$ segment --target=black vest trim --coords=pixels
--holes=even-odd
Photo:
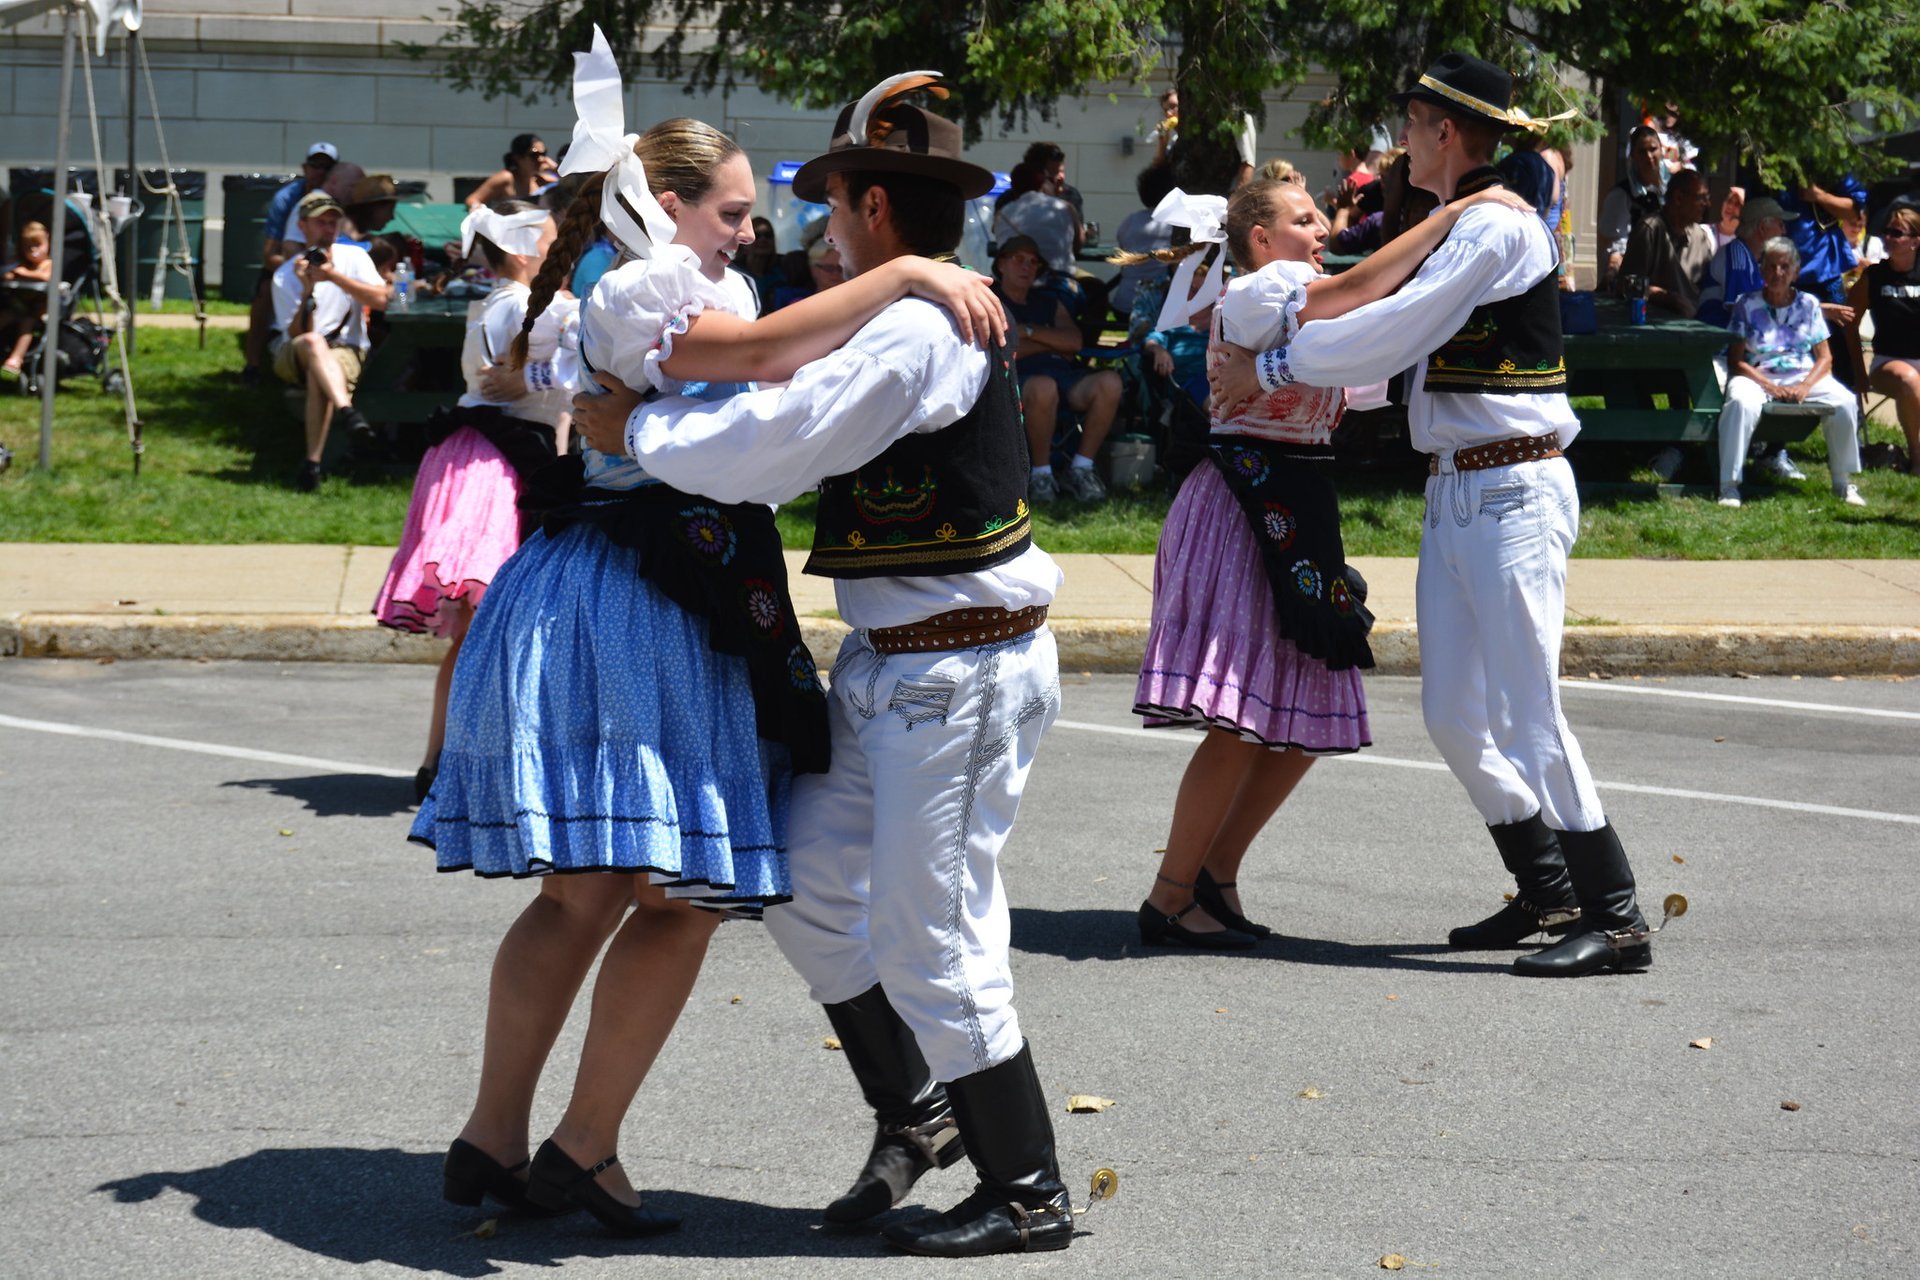
[[[1031,545],[1031,521],[1025,494],[1030,467],[1010,351],[1004,347],[990,354],[989,378],[978,399],[959,420],[939,430],[905,435],[857,470],[823,480],[812,551],[804,571],[826,577],[937,576],[976,572],[1017,557]]]
[[[1523,293],[1475,308],[1459,331],[1427,357],[1425,385],[1430,390],[1474,394],[1545,394],[1565,391],[1567,383],[1560,319],[1558,281],[1551,271]],[[1486,166],[1464,175],[1458,186],[1456,196],[1471,194],[1500,184],[1498,172]]]

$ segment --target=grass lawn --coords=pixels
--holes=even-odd
[[[0,541],[394,544],[410,493],[411,477],[374,471],[329,477],[318,495],[297,494],[289,485],[300,455],[300,426],[284,405],[280,386],[252,390],[239,384],[238,333],[211,330],[203,352],[194,329],[139,331],[135,379],[147,448],[136,480],[119,402],[85,378],[64,384],[56,402],[51,471],[37,472],[39,406],[0,383],[0,440],[15,452],[14,465],[0,479]],[[1644,482],[1638,497],[1600,489],[1586,497],[1577,554],[1594,557],[1721,558],[1920,558],[1920,479],[1878,470],[1859,477],[1868,508],[1846,508],[1828,494],[1823,444],[1817,435],[1791,451],[1810,480],[1794,485],[1750,485],[1743,509],[1726,511],[1707,499],[1660,497]],[[1354,470],[1341,481],[1346,543],[1353,555],[1414,555],[1422,513],[1421,470],[1410,453],[1405,462]],[[1036,512],[1036,538],[1057,552],[1152,553],[1170,498],[1157,490],[1086,509],[1066,500]],[[1642,466],[1651,451],[1576,446],[1572,461],[1584,480],[1650,481]],[[784,506],[779,518],[788,546],[805,547],[811,539],[811,495]],[[1707,483],[1713,461],[1696,446],[1680,479]],[[1875,423],[1874,440],[1898,441],[1892,425]]]

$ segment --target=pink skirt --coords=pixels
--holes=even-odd
[[[1152,622],[1133,708],[1150,727],[1220,728],[1274,749],[1298,748],[1312,754],[1345,754],[1372,744],[1360,669],[1330,671],[1324,662],[1301,653],[1280,631],[1264,563],[1245,514],[1211,461],[1203,461],[1184,483],[1169,512],[1157,549]]]
[[[406,631],[450,635],[458,615],[457,601],[477,608],[488,584],[520,543],[520,515],[516,505],[521,489],[520,479],[498,448],[472,427],[462,427],[426,452],[419,467],[401,540],[373,608],[378,623]]]

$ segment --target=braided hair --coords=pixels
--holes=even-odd
[[[1251,260],[1250,236],[1254,227],[1269,224],[1278,214],[1278,200],[1284,188],[1299,185],[1280,178],[1256,178],[1243,183],[1230,198],[1222,226],[1226,234],[1226,246],[1235,268],[1244,273],[1256,270],[1256,265]],[[1123,266],[1152,261],[1174,265],[1192,254],[1219,247],[1213,243],[1202,241],[1176,245],[1168,249],[1139,252],[1117,252],[1106,261]],[[1176,236],[1184,233],[1184,229],[1176,229]]]
[[[641,135],[633,147],[646,169],[649,189],[656,196],[671,190],[685,203],[698,204],[711,190],[719,166],[743,151],[736,142],[713,126],[691,118],[679,117],[660,122]],[[554,243],[533,283],[521,332],[514,340],[509,358],[511,368],[524,366],[534,323],[568,281],[581,254],[590,246],[600,227],[599,211],[606,172],[590,176],[579,186],[560,223]]]

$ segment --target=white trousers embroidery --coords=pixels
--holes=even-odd
[[[1741,481],[1749,443],[1769,399],[1757,382],[1739,375],[1730,380],[1717,428],[1721,485],[1736,485]],[[1857,435],[1857,394],[1829,375],[1813,386],[1806,402],[1834,406],[1836,410],[1823,421],[1831,478],[1834,485],[1844,485],[1860,468]]]
[[[1018,1054],[1023,1040],[1012,1004],[1008,906],[997,864],[1042,735],[1058,713],[1056,641],[1045,627],[1028,636],[997,646],[938,654],[878,656],[856,631],[842,645],[830,689],[831,772],[795,778],[789,839],[794,901],[767,910],[766,926],[820,1003],[844,1002],[878,983],[915,1035],[935,1078],[946,1081],[990,1068]]]
[[[1424,718],[1429,734],[1487,824],[1515,823],[1539,812],[1548,826],[1561,830],[1592,831],[1606,822],[1582,753],[1563,714],[1557,684],[1564,619],[1567,556],[1577,536],[1579,507],[1571,469],[1563,457],[1471,472],[1444,471],[1428,480],[1416,591]]]

